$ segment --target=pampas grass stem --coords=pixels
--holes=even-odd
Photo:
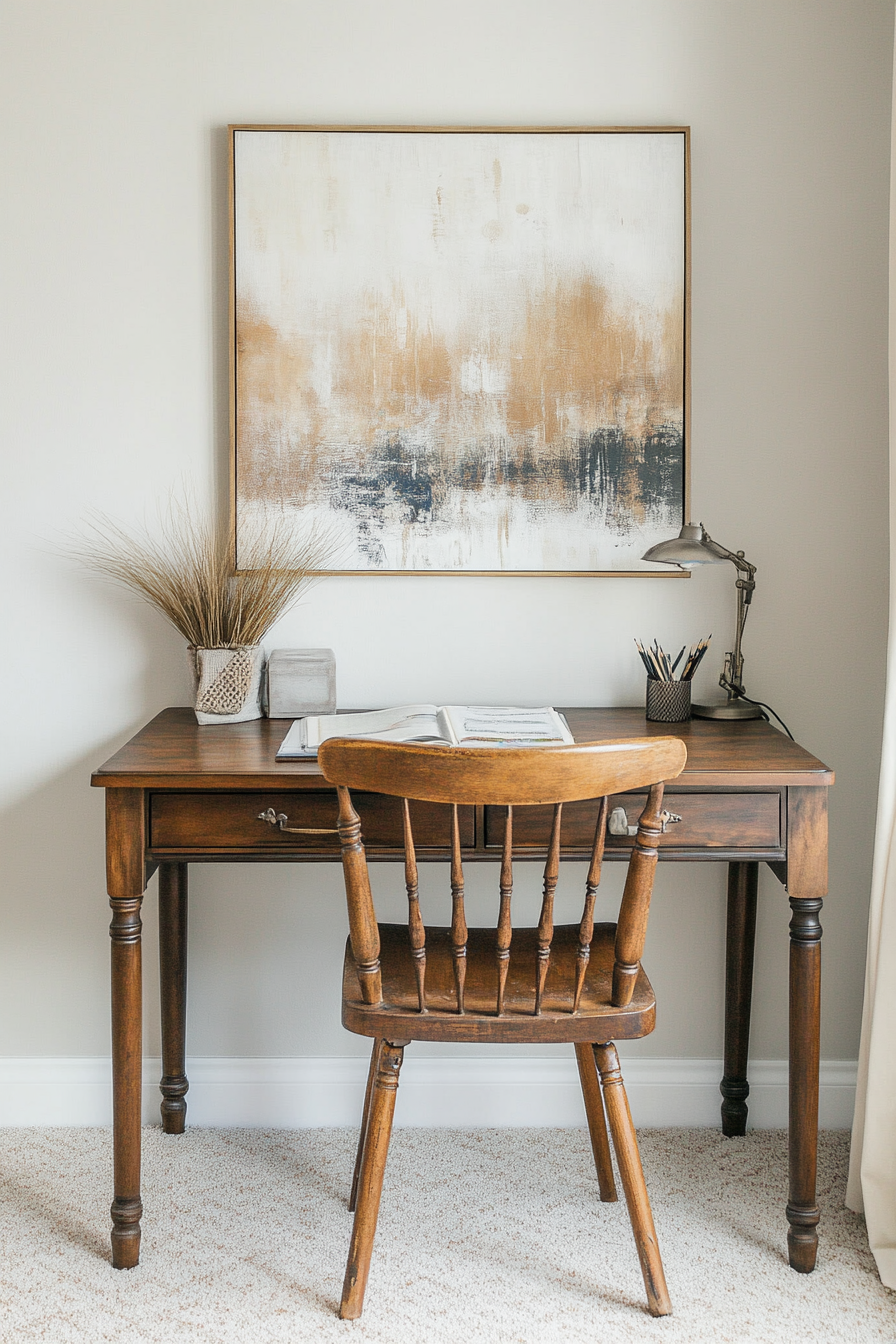
[[[158,537],[145,528],[132,532],[104,515],[95,515],[73,549],[77,558],[88,567],[148,600],[192,646],[199,648],[229,648],[257,645],[277,619],[286,613],[331,564],[338,548],[330,532],[311,525],[299,539],[285,517],[275,518],[264,534],[240,546],[240,570],[234,569],[229,532],[199,513],[193,501],[171,503]]]

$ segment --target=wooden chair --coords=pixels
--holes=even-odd
[[[467,1042],[567,1042],[574,1043],[602,1201],[616,1200],[604,1103],[652,1315],[666,1315],[671,1309],[635,1135],[614,1040],[642,1038],[655,1028],[655,999],[641,963],[662,818],[663,781],[678,776],[687,758],[684,744],[675,737],[555,747],[459,749],[335,739],[321,745],[318,764],[327,780],[338,785],[340,833],[350,928],[343,978],[343,1024],[351,1031],[374,1039],[350,1203],[355,1216],[339,1315],[346,1320],[361,1316],[375,1231],[404,1046],[412,1040]],[[377,924],[359,820],[350,795],[352,789],[402,798],[408,925]],[[497,928],[467,929],[458,808],[471,805],[497,808],[504,827]],[[412,820],[414,801],[451,805],[451,926],[425,929],[420,909]],[[537,928],[511,928],[513,818],[515,808],[551,804],[541,914]],[[617,924],[594,924],[594,907],[604,847],[609,795],[644,787],[650,788],[634,841]],[[586,799],[600,799],[581,922],[554,927],[553,907],[558,875],[563,804]]]

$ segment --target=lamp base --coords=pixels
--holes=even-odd
[[[762,718],[762,711],[759,706],[741,699],[737,698],[716,704],[703,705],[693,704],[691,708],[691,717],[696,718],[733,721],[738,720],[748,720]]]

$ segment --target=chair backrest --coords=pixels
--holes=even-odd
[[[599,799],[580,927],[574,985],[569,986],[573,1013],[578,1009],[593,936],[595,903],[605,842],[608,798],[615,793],[647,787],[649,791],[635,838],[617,924],[611,1002],[618,1007],[630,1003],[644,945],[661,820],[663,782],[677,776],[685,766],[686,748],[679,738],[666,737],[551,747],[517,748],[449,748],[374,742],[357,739],[330,739],[321,746],[317,760],[326,780],[337,785],[340,835],[348,905],[350,938],[365,1003],[382,1003],[379,937],[359,819],[350,796],[351,788],[402,798],[409,937],[416,973],[419,1010],[426,1013],[426,935],[419,904],[416,860],[409,800],[445,803],[452,807],[451,849],[452,945],[457,1013],[463,1013],[467,931],[458,807],[471,804],[506,807],[496,939],[496,1014],[502,1015],[511,944],[513,809],[520,806],[554,805],[544,873],[534,997],[536,1015],[540,1014],[553,934],[554,894],[558,878],[563,803]]]

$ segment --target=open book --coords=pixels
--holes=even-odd
[[[470,747],[522,746],[572,744],[574,740],[562,716],[550,707],[530,708],[474,706],[441,706],[418,704],[371,712],[306,717],[293,723],[277,753],[277,760],[316,755],[320,743],[332,737],[353,737],[382,741]]]

